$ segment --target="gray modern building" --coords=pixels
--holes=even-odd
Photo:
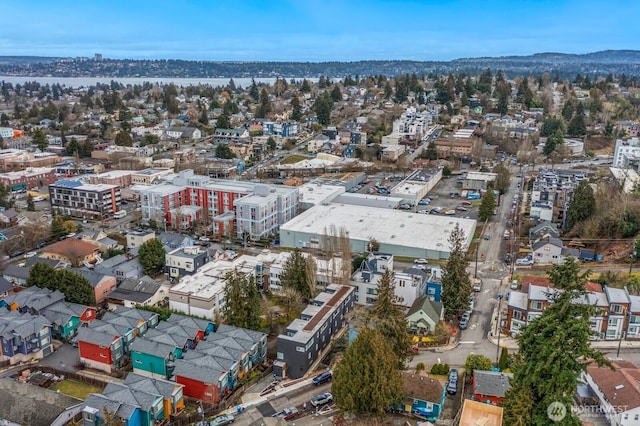
[[[165,271],[170,277],[174,278],[187,275],[191,275],[198,271],[198,269],[208,262],[209,258],[207,250],[196,246],[192,247],[187,247],[177,248],[165,254]]]
[[[313,299],[301,314],[299,319],[295,319],[287,327],[285,333],[278,336],[277,341],[277,359],[274,365],[274,375],[296,379],[304,376],[335,335],[340,331],[345,324],[345,315],[354,308],[354,287],[335,284],[330,284],[326,289]]]

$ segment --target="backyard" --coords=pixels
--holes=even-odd
[[[102,388],[93,385],[85,384],[72,380],[66,379],[61,381],[54,384],[50,389],[80,399],[85,400],[90,393],[102,393]]]

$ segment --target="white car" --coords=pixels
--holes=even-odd
[[[44,201],[44,198],[41,196],[35,196],[37,197],[33,197],[32,200],[34,202],[39,202]]]
[[[201,236],[200,238],[199,236],[199,240],[203,242],[209,242],[210,240],[211,239],[205,236]]]
[[[525,258],[520,258],[516,260],[516,265],[519,266],[529,266],[534,264],[534,260],[528,257],[527,257]]]
[[[450,210],[448,210],[443,214],[448,215],[455,215],[456,211],[452,209]]]
[[[29,251],[31,252],[27,252],[24,256],[24,258],[31,258],[37,255],[37,252],[33,251]]]
[[[422,258],[418,258],[420,259],[415,259],[414,262],[416,264],[426,264],[428,263],[426,259]]]

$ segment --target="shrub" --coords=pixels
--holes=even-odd
[[[440,375],[446,375],[448,374],[450,369],[448,364],[435,364],[431,369],[431,374]]]
[[[418,372],[426,370],[426,367],[424,363],[423,362],[419,362],[416,366],[416,372]]]

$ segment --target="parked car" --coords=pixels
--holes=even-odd
[[[514,290],[518,288],[518,281],[516,280],[512,280],[510,286],[510,288]]]
[[[29,251],[31,252],[27,252],[24,256],[24,258],[29,258],[33,257],[37,255],[37,252],[33,251]]]
[[[211,239],[205,236],[201,236],[200,238],[199,236],[199,241],[204,242],[209,242],[210,240]]]
[[[426,210],[422,210],[418,211],[418,214],[428,214],[428,211]]]
[[[319,406],[324,405],[333,401],[333,398],[331,393],[327,392],[325,393],[319,394],[310,399],[310,403],[315,407]]]
[[[490,234],[488,234],[488,233],[484,235],[484,240],[490,240],[491,237]]]
[[[455,210],[451,209],[449,210],[448,210],[443,214],[448,215],[455,215]]]
[[[457,392],[457,379],[456,381],[452,381],[450,380],[447,385],[447,393],[451,395],[455,395]]]
[[[532,258],[527,257],[525,258],[520,258],[516,260],[516,265],[519,266],[529,266],[534,264],[534,262]]]
[[[459,323],[459,327],[462,331],[463,330],[467,329],[469,321],[469,317],[464,316],[460,319]]]
[[[332,374],[330,371],[326,371],[314,377],[312,381],[313,385],[317,386],[324,383],[328,382],[332,380]]]
[[[426,259],[422,258],[417,258],[419,259],[415,259],[414,262],[416,264],[426,264],[428,263]]]
[[[456,209],[456,210],[461,211],[468,211],[468,209],[467,208],[462,206],[458,206]]]
[[[228,425],[234,422],[235,419],[233,415],[229,414],[225,414],[227,415],[222,415],[217,417],[210,421],[210,426],[221,426]]]
[[[283,418],[285,420],[290,420],[295,418],[300,414],[298,409],[295,407],[289,407],[291,408],[286,408],[283,410],[277,413],[272,416],[273,417]]]
[[[482,280],[477,278],[473,280],[473,283],[472,288],[474,292],[480,292],[482,288]]]
[[[462,205],[466,206],[470,206],[473,204],[471,203],[473,202],[469,201],[464,200],[466,201],[462,201]]]
[[[429,201],[425,200],[421,200],[417,203],[420,205],[426,206],[424,205],[429,205]]]
[[[459,376],[458,377],[458,373],[457,369],[451,369],[449,373],[449,381],[457,381]]]
[[[506,254],[504,258],[504,262],[508,264],[510,264],[512,261],[512,256],[510,254]]]

